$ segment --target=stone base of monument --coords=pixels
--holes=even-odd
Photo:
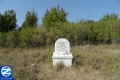
[[[65,67],[71,67],[72,63],[73,56],[71,55],[73,54],[65,55],[59,55],[53,54],[52,58],[53,60],[53,66],[56,66],[57,63],[62,62],[63,63]]]
[[[62,62],[63,63],[65,67],[71,67],[72,63],[72,61],[73,57],[71,52],[70,51],[70,44],[68,40],[64,38],[62,38],[58,39],[55,43],[55,52],[53,52],[53,57],[52,55],[53,62],[53,66],[55,66],[59,63]]]

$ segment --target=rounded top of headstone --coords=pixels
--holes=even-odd
[[[70,44],[68,40],[64,38],[59,38],[55,43],[55,52],[60,54],[69,53],[70,53]]]
[[[63,38],[59,38],[56,42],[69,42],[67,39]]]

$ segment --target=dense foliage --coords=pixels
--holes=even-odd
[[[37,11],[36,13],[33,9],[33,11],[27,11],[26,15],[25,20],[22,25],[22,29],[24,27],[33,27],[37,26],[38,16],[37,15]]]
[[[7,10],[9,11],[5,11],[3,15],[1,13],[0,16],[0,32],[8,32],[16,28],[17,27],[16,22],[17,22],[16,15],[15,11],[13,10]]]
[[[59,5],[56,7],[52,7],[50,11],[48,9],[46,12],[42,20],[42,22],[45,26],[46,24],[47,29],[49,30],[50,27],[58,27],[59,28],[61,24],[64,24],[62,23],[67,22],[67,17],[68,13],[66,13],[64,9],[59,7]]]
[[[14,11],[13,10],[9,10],[4,13],[3,16],[1,13],[0,16],[0,45],[3,46],[10,46],[14,47],[18,46],[25,47],[29,46],[31,47],[38,46],[42,46],[53,45],[58,38],[65,38],[69,40],[71,44],[71,45],[75,45],[90,44],[109,44],[116,43],[116,44],[120,43],[120,19],[119,19],[117,14],[114,13],[110,14],[106,14],[102,16],[104,17],[97,21],[89,20],[81,20],[78,22],[73,22],[75,23],[69,22],[67,20],[67,14],[63,8],[59,8],[59,6],[55,7],[54,7],[49,10],[51,11],[47,10],[43,18],[42,25],[40,26],[38,26],[37,21],[38,21],[37,12],[33,11],[28,11],[26,15],[25,22],[24,20],[23,24],[20,29],[15,29],[16,27],[16,15]],[[37,28],[39,27],[39,29]]]

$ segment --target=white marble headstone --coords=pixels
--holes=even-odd
[[[68,53],[69,55],[70,51],[70,45],[68,40],[63,38],[61,38],[57,40],[55,44],[55,52],[59,55],[63,55]]]
[[[62,61],[66,67],[70,67],[72,65],[72,61],[73,57],[71,52],[70,51],[70,44],[68,40],[64,38],[62,38],[58,39],[55,43],[55,52],[53,52],[53,56],[52,57],[53,61],[53,65],[54,67],[57,63]]]

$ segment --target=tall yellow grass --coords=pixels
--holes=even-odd
[[[75,46],[71,47],[71,51],[73,55],[74,59],[73,60],[73,64],[71,68],[60,68],[60,71],[56,70],[57,67],[61,67],[59,66],[53,68],[52,63],[52,55],[54,50],[54,46],[47,47],[41,48],[24,48],[26,49],[18,48],[0,48],[0,66],[8,65],[9,66],[12,68],[13,78],[14,76],[15,80],[120,80],[120,45],[100,45],[96,46],[92,45],[86,45],[82,46]]]

